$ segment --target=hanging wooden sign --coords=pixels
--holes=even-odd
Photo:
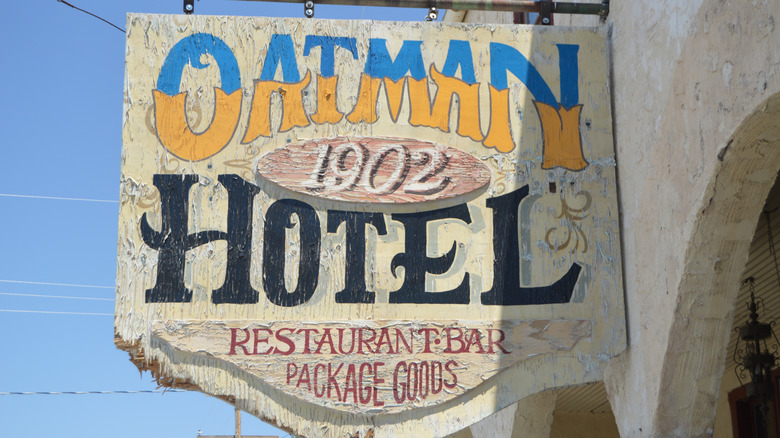
[[[463,428],[525,396],[546,389],[599,380],[606,360],[625,349],[625,324],[605,37],[595,29],[219,17],[129,16],[116,312],[117,342],[142,369],[152,370],[163,384],[190,387],[226,399],[257,416],[305,436],[385,435],[443,436]]]

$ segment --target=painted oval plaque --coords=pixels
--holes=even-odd
[[[490,181],[490,171],[481,161],[467,153],[452,147],[413,139],[387,138],[361,138],[340,137],[308,140],[301,144],[292,144],[272,151],[261,158],[257,166],[258,173],[267,180],[283,187],[299,193],[346,202],[387,204],[412,203],[445,199],[460,196],[486,187]]]

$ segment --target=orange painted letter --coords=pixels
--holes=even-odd
[[[233,136],[240,116],[242,92],[240,88],[229,95],[219,88],[215,88],[215,106],[213,119],[208,128],[202,133],[194,133],[187,122],[185,110],[186,93],[179,93],[174,96],[170,96],[163,92],[157,90],[153,90],[155,105],[155,121],[158,138],[164,147],[175,156],[188,161],[196,161],[205,159],[214,155],[225,147]]]
[[[541,169],[551,169],[555,167],[562,167],[572,171],[583,170],[588,164],[583,157],[579,125],[582,104],[575,105],[567,109],[562,106],[557,108],[538,101],[534,101],[542,126],[544,151]]]

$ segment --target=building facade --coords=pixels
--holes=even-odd
[[[575,354],[559,354],[549,363],[538,354],[521,366],[507,365],[505,373],[483,386],[491,375],[472,372],[470,388],[483,388],[463,397],[450,394],[446,408],[345,412],[311,398],[306,406],[271,387],[246,385],[264,371],[247,378],[232,365],[239,347],[247,356],[257,355],[269,326],[254,328],[254,354],[248,351],[249,328],[236,325],[221,340],[226,360],[219,364],[200,344],[174,351],[178,340],[195,340],[188,328],[209,312],[222,318],[222,309],[234,305],[232,318],[242,323],[263,317],[272,324],[297,316],[285,309],[303,304],[284,294],[269,299],[284,309],[239,307],[259,302],[249,277],[250,262],[242,251],[252,243],[251,221],[256,187],[241,180],[231,169],[248,166],[240,148],[220,164],[230,169],[210,180],[193,174],[178,178],[177,162],[157,148],[158,155],[123,155],[124,165],[147,176],[147,198],[135,192],[136,180],[125,177],[126,202],[143,206],[128,215],[126,249],[120,245],[120,272],[128,271],[121,290],[138,289],[131,300],[117,300],[119,345],[132,353],[139,366],[159,373],[167,386],[188,386],[225,398],[245,410],[307,436],[373,436],[444,436],[460,429],[456,437],[726,437],[732,434],[729,394],[740,386],[733,374],[734,327],[745,322],[743,279],[754,275],[765,305],[780,297],[780,269],[771,266],[770,212],[779,204],[772,193],[780,166],[780,29],[780,2],[770,0],[730,3],[719,0],[615,1],[607,18],[554,16],[555,26],[597,26],[607,37],[613,137],[616,162],[622,262],[626,325],[620,315],[613,331],[622,350],[627,332],[627,350],[612,357],[613,350],[603,350],[593,362]],[[126,144],[143,135],[156,148],[158,139],[172,154],[203,174],[216,173],[205,159],[218,152],[232,139],[241,113],[243,95],[236,58],[223,42],[204,32],[192,35],[150,74],[147,61],[129,65],[127,88],[132,91],[146,85],[132,116],[139,123],[125,132]],[[163,102],[184,106],[180,72],[206,46],[220,66],[218,104],[229,121],[208,132],[225,141],[197,137],[215,148],[202,155],[191,139],[177,143],[180,132],[192,131],[182,110],[176,120],[164,117]],[[151,226],[146,219],[161,201],[152,196],[151,184],[183,198],[197,181],[216,190],[217,180],[247,207],[223,221],[244,234],[211,230],[211,223],[221,224],[231,198],[204,195],[193,201],[213,208],[214,199],[223,199],[203,233],[187,235],[186,201],[167,202]],[[253,72],[255,96],[265,96],[269,107],[272,93],[300,95],[310,76],[300,77],[293,64],[280,61],[290,35],[276,31],[279,50],[266,57],[273,69]],[[229,241],[228,258],[236,269],[229,274],[203,268],[205,281],[196,298],[184,287],[185,251],[213,241]],[[278,290],[285,290],[282,254],[285,241],[264,240],[264,261],[277,260],[262,276]],[[444,20],[477,23],[514,23],[513,13],[449,12]],[[316,217],[298,202],[274,202],[278,218],[293,218],[320,230]],[[270,116],[267,112],[249,120],[242,145],[264,136]],[[309,124],[301,102],[298,112],[276,112],[284,131]],[[171,269],[160,268],[156,284],[143,252],[164,252]],[[169,215],[182,211],[176,248],[165,247]],[[363,135],[359,123],[375,117],[375,100],[356,113],[352,135]],[[282,219],[265,221],[265,237],[285,234]],[[165,46],[171,37],[163,31],[159,43],[148,43],[146,30],[137,30],[138,45]],[[331,128],[307,127],[300,138],[326,137]],[[359,317],[370,321],[396,318],[393,312]],[[325,307],[311,306],[306,311],[315,321]],[[366,293],[363,300],[348,299],[340,304],[373,304]],[[319,253],[319,234],[305,241]],[[274,81],[275,66],[281,62],[283,82]],[[331,67],[321,71],[323,84],[334,75]],[[317,277],[307,272],[309,289],[316,290]],[[366,36],[381,26],[362,22]],[[354,319],[349,309],[339,309],[345,322]],[[318,112],[318,125],[336,123]],[[286,160],[266,164],[269,175]],[[449,316],[455,325],[473,314]],[[430,258],[424,243],[419,251],[425,264]],[[159,175],[148,166],[147,158],[162,168]],[[294,364],[287,366],[286,386],[292,379]],[[344,161],[331,169],[344,177]],[[254,47],[237,45],[238,49],[255,54]],[[144,250],[136,250],[133,241],[145,241]],[[365,74],[369,86],[380,79]],[[313,45],[325,45],[311,33]],[[202,340],[207,347],[214,344],[206,335]],[[425,234],[424,221],[414,227]],[[335,102],[335,92],[322,97]],[[256,357],[251,365],[267,365]],[[268,25],[288,26],[283,20]],[[186,18],[177,26],[186,30]],[[206,68],[199,60],[192,67]],[[419,268],[408,262],[404,269]]]

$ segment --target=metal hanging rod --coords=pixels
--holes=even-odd
[[[542,3],[551,3],[551,12],[561,14],[577,14],[606,16],[609,11],[609,1],[605,0],[601,3],[583,3],[561,2],[514,0],[316,0],[316,4],[363,6],[400,7],[413,8],[427,8],[469,10],[500,11],[513,12],[528,12],[537,13],[542,12]],[[274,2],[297,3],[303,3],[303,0],[269,0]],[[270,1],[268,0],[236,0],[240,1]]]

